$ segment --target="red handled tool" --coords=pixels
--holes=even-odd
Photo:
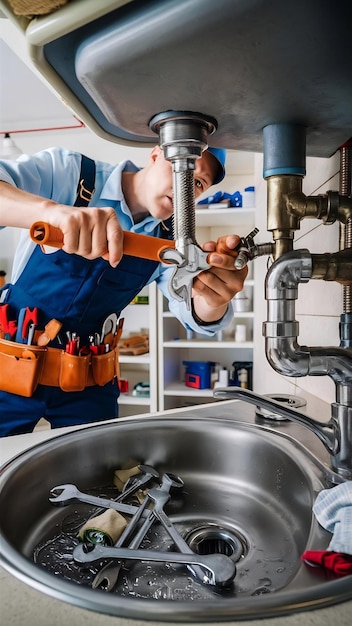
[[[9,320],[10,309],[8,304],[0,304],[0,335],[3,339],[7,340],[11,340],[15,337],[17,329],[17,322],[14,320]]]
[[[38,325],[38,310],[36,307],[31,310],[28,306],[19,310],[18,321],[16,336],[16,341],[20,343],[28,343],[28,333],[30,324]]]

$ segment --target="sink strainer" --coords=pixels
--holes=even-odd
[[[223,554],[229,557],[236,562],[247,552],[247,543],[244,537],[237,530],[235,535],[235,533],[215,524],[203,525],[191,530],[185,538],[188,544],[193,551],[199,555],[216,554]]]

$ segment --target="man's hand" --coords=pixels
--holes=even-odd
[[[119,221],[113,208],[108,207],[106,208],[89,207],[89,209],[69,207],[62,205],[51,206],[46,215],[46,220],[51,224],[60,228],[64,235],[64,244],[62,249],[66,252],[70,254],[74,253],[90,260],[102,257],[108,260],[111,266],[114,267],[119,263],[123,254],[123,232]]]
[[[193,300],[194,310],[198,318],[206,322],[215,322],[221,319],[226,312],[228,304],[237,293],[243,289],[244,281],[248,273],[248,268],[245,267],[241,270],[237,270],[234,265],[234,260],[238,254],[235,249],[241,238],[236,235],[229,235],[218,238],[217,242],[213,241],[206,242],[202,247],[205,251],[209,252],[208,262],[213,266],[209,269],[197,275],[193,283]]]

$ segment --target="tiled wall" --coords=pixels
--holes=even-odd
[[[264,282],[267,260],[263,259],[255,259],[255,309],[257,313],[254,336],[255,343],[254,358],[254,389],[259,393],[284,393],[302,395],[306,392],[312,394],[329,403],[335,401],[335,385],[328,376],[293,378],[289,378],[276,373],[267,362],[264,351],[264,340],[262,336],[262,323],[266,318],[266,302],[264,296]],[[296,306],[296,318],[299,322],[298,345],[317,346],[339,346],[338,324],[342,309],[342,287],[335,283],[312,280],[305,284],[299,285]],[[330,226],[323,225],[321,221],[313,219],[302,220],[300,230],[296,231],[294,249],[306,248],[315,253],[333,252],[338,250],[339,227],[337,223]],[[329,159],[307,157],[307,173],[303,183],[303,191],[308,195],[317,195],[330,189],[339,190],[339,154],[337,153]],[[262,177],[262,154],[257,154],[255,158],[256,213],[257,223],[260,233],[257,237],[258,242],[270,241],[270,237],[266,230],[266,183]]]

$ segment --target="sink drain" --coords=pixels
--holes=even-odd
[[[227,556],[236,562],[247,552],[245,538],[238,532],[235,533],[215,524],[206,524],[193,529],[189,532],[185,539],[189,546],[195,553],[200,555],[217,554],[222,554]]]

